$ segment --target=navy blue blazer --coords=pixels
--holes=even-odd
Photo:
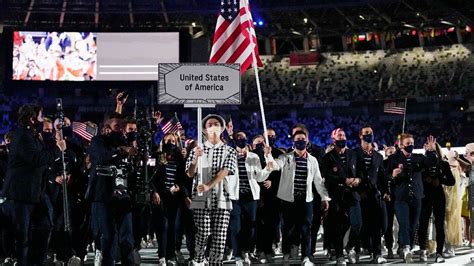
[[[3,188],[4,196],[11,200],[30,203],[38,203],[42,194],[45,190],[47,179],[46,171],[48,167],[52,165],[56,159],[60,158],[61,153],[55,144],[53,147],[47,148],[39,138],[34,130],[29,127],[21,127],[16,130],[13,135],[13,139],[9,146],[9,151],[7,171]]]
[[[388,178],[392,179],[392,173],[395,168],[398,168],[399,164],[403,164],[403,169],[400,175],[392,180],[392,192],[395,201],[404,201],[409,200],[411,196],[416,199],[422,199],[424,196],[424,190],[422,176],[422,171],[428,171],[429,168],[437,165],[438,161],[436,152],[432,151],[428,152],[424,155],[420,154],[411,154],[411,167],[407,167],[407,159],[401,150],[400,150],[388,157],[386,172]],[[413,194],[414,195],[410,196],[410,186],[412,186]]]

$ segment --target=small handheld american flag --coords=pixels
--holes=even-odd
[[[73,132],[74,132],[81,137],[86,140],[90,142],[93,137],[97,135],[98,131],[98,129],[90,126],[84,123],[78,122],[73,122],[72,124]]]
[[[170,119],[166,124],[162,126],[162,130],[164,134],[171,133],[178,133],[180,134],[185,131],[184,130],[181,124],[176,115],[171,119]]]

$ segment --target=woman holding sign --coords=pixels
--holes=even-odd
[[[198,146],[191,152],[186,163],[186,172],[189,177],[194,178],[194,184],[193,199],[191,204],[191,208],[194,212],[195,223],[197,228],[196,243],[196,251],[194,265],[204,265],[206,246],[208,242],[208,237],[212,234],[212,238],[209,251],[209,262],[212,264],[222,264],[230,213],[232,209],[232,203],[229,197],[229,192],[224,180],[228,176],[235,174],[237,162],[237,152],[232,148],[221,141],[221,135],[225,127],[225,120],[219,115],[212,114],[205,117],[202,121],[203,131],[207,139],[202,148]],[[202,169],[202,176],[197,179],[198,158],[201,157]]]

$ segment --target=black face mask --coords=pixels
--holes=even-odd
[[[373,134],[366,134],[368,135],[363,135],[362,138],[365,142],[370,143],[372,143],[374,141],[374,137]]]
[[[128,143],[132,143],[134,141],[138,139],[138,132],[130,132],[126,133],[126,139]]]
[[[116,131],[112,131],[109,135],[109,137],[113,143],[118,144],[122,142],[123,144],[124,138],[124,137],[121,131],[117,132]]]
[[[294,141],[294,146],[296,150],[302,151],[306,149],[306,141],[304,140],[296,140],[298,141]]]
[[[412,153],[414,149],[414,145],[409,145],[404,148],[404,149],[407,153],[411,154]]]
[[[68,138],[72,137],[73,133],[73,130],[71,126],[67,126],[63,127],[63,135],[64,137],[68,137]]]
[[[41,132],[42,137],[44,142],[52,142],[54,138],[54,134],[51,132]]]
[[[175,151],[176,147],[176,145],[171,143],[172,142],[168,142],[164,144],[163,145],[163,151],[167,153],[169,153],[173,151]]]
[[[245,139],[237,139],[234,141],[236,146],[242,149],[246,147],[247,143],[247,140]]]
[[[346,144],[346,140],[336,140],[335,143],[336,146],[342,149],[343,148],[345,148],[347,143]]]
[[[262,143],[258,143],[260,144],[256,144],[255,147],[255,151],[258,152],[263,152],[264,148],[264,144]]]
[[[274,146],[276,142],[276,137],[268,137],[269,144],[271,147],[275,147]]]

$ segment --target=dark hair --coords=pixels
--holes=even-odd
[[[243,133],[247,138],[247,136],[246,132],[245,132],[241,130],[234,132],[232,136],[233,136],[233,139],[236,140],[239,133]]]
[[[365,128],[369,128],[373,129],[372,126],[369,125],[369,124],[366,124],[362,125],[362,126],[359,131],[359,136],[363,135],[362,134],[362,130]]]
[[[127,117],[124,119],[124,123],[125,125],[128,124],[137,124],[137,120],[132,117]]]
[[[117,119],[121,120],[123,119],[123,115],[119,113],[115,112],[109,112],[104,115],[104,127],[110,126],[110,125],[112,119]]]
[[[38,105],[34,104],[26,104],[22,106],[21,106],[18,112],[18,122],[20,126],[27,126],[30,124],[30,120],[31,118],[36,119],[42,109],[43,108]]]
[[[306,136],[308,136],[309,135],[309,131],[306,126],[307,125],[305,125],[301,123],[297,124],[292,128],[292,131],[297,128],[301,129],[297,131],[304,131]],[[294,135],[293,133],[292,135]]]
[[[302,130],[299,130],[295,132],[292,136],[293,140],[295,136],[298,135],[302,134],[306,136],[307,138],[307,133],[306,132]]]

